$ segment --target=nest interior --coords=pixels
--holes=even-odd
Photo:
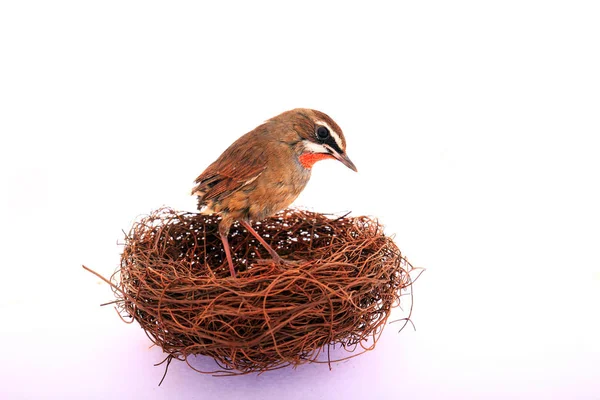
[[[411,283],[410,273],[412,268],[376,220],[368,217],[335,217],[307,211],[288,209],[252,226],[287,262],[275,264],[256,239],[237,223],[232,226],[229,237],[238,277],[231,277],[218,231],[219,217],[161,208],[136,222],[126,236],[120,266],[111,280],[120,314],[138,322],[152,341],[163,349],[170,364],[172,359],[187,361],[190,355],[212,356],[219,368],[214,371],[198,371],[216,374],[239,374],[265,371],[308,362],[319,362],[319,354],[330,345],[339,345],[351,352],[357,349],[368,350],[373,348],[394,306],[398,306],[403,292]]]

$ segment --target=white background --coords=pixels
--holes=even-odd
[[[0,398],[231,399],[497,398],[600,399],[600,156],[600,6],[594,1],[430,2],[252,2],[211,5],[194,2],[63,2],[5,1],[0,6],[0,319]],[[164,205],[192,211],[196,202],[188,195],[193,179],[237,137],[278,113],[294,107],[312,107],[330,114],[343,128],[358,174],[330,160],[315,166],[311,182],[296,203],[321,212],[347,211],[379,217],[411,263],[428,269],[415,284],[414,330],[388,325],[375,351],[328,369],[325,365],[312,365],[253,376],[218,378],[198,374],[175,362],[162,386],[156,387],[164,368],[152,366],[164,358],[137,325],[124,325],[111,308],[97,306],[113,297],[107,286],[81,268],[81,263],[109,276],[117,266],[121,249],[117,244],[136,217]]]

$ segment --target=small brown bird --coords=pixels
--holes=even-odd
[[[196,179],[192,194],[198,196],[198,209],[205,214],[218,213],[222,219],[219,224],[219,230],[232,276],[236,276],[227,236],[231,225],[238,220],[268,251],[275,262],[282,262],[281,258],[263,238],[253,229],[249,222],[261,220],[289,206],[303,190],[311,175],[311,168],[317,161],[327,159],[337,159],[352,170],[358,171],[346,154],[346,142],[341,129],[329,116],[319,111],[299,108],[285,112],[267,121],[241,137],[222,153],[220,157],[213,163]]]

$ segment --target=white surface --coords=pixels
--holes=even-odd
[[[600,256],[599,136],[600,132],[600,15],[597,1],[416,2],[324,5],[316,2],[231,4],[211,7],[191,2],[3,2],[0,6],[0,200],[2,209],[0,303],[0,399],[65,398],[323,399],[497,398],[600,399]],[[293,107],[313,107],[327,112],[341,125],[348,139],[348,151],[360,173],[329,161],[315,166],[313,179],[297,203],[322,212],[351,211],[379,216],[411,262],[427,269],[415,287],[414,331],[387,327],[375,351],[333,367],[314,365],[239,378],[215,378],[194,373],[183,364],[173,363],[162,387],[156,387],[164,369],[151,366],[164,358],[136,325],[124,325],[110,308],[97,305],[113,298],[108,288],[79,267],[82,263],[108,276],[117,266],[120,249],[116,243],[137,216],[165,204],[179,209],[194,210],[194,200],[187,195],[193,180],[229,143],[265,119]]]

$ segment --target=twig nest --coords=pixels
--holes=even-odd
[[[114,276],[115,292],[122,315],[133,317],[153,341],[168,354],[168,359],[186,360],[189,355],[206,355],[214,358],[220,369],[211,373],[234,374],[265,371],[315,361],[325,345],[339,344],[350,351],[361,345],[367,351],[365,344],[368,339],[377,340],[394,306],[399,305],[402,290],[410,285],[410,266],[390,237],[385,236],[379,222],[367,217],[332,217],[317,213],[289,209],[252,226],[288,262],[279,265],[268,259],[268,254],[254,237],[237,224],[232,226],[229,237],[238,277],[230,276],[217,226],[220,217],[181,212],[164,207],[136,222],[126,237],[120,270]]]

